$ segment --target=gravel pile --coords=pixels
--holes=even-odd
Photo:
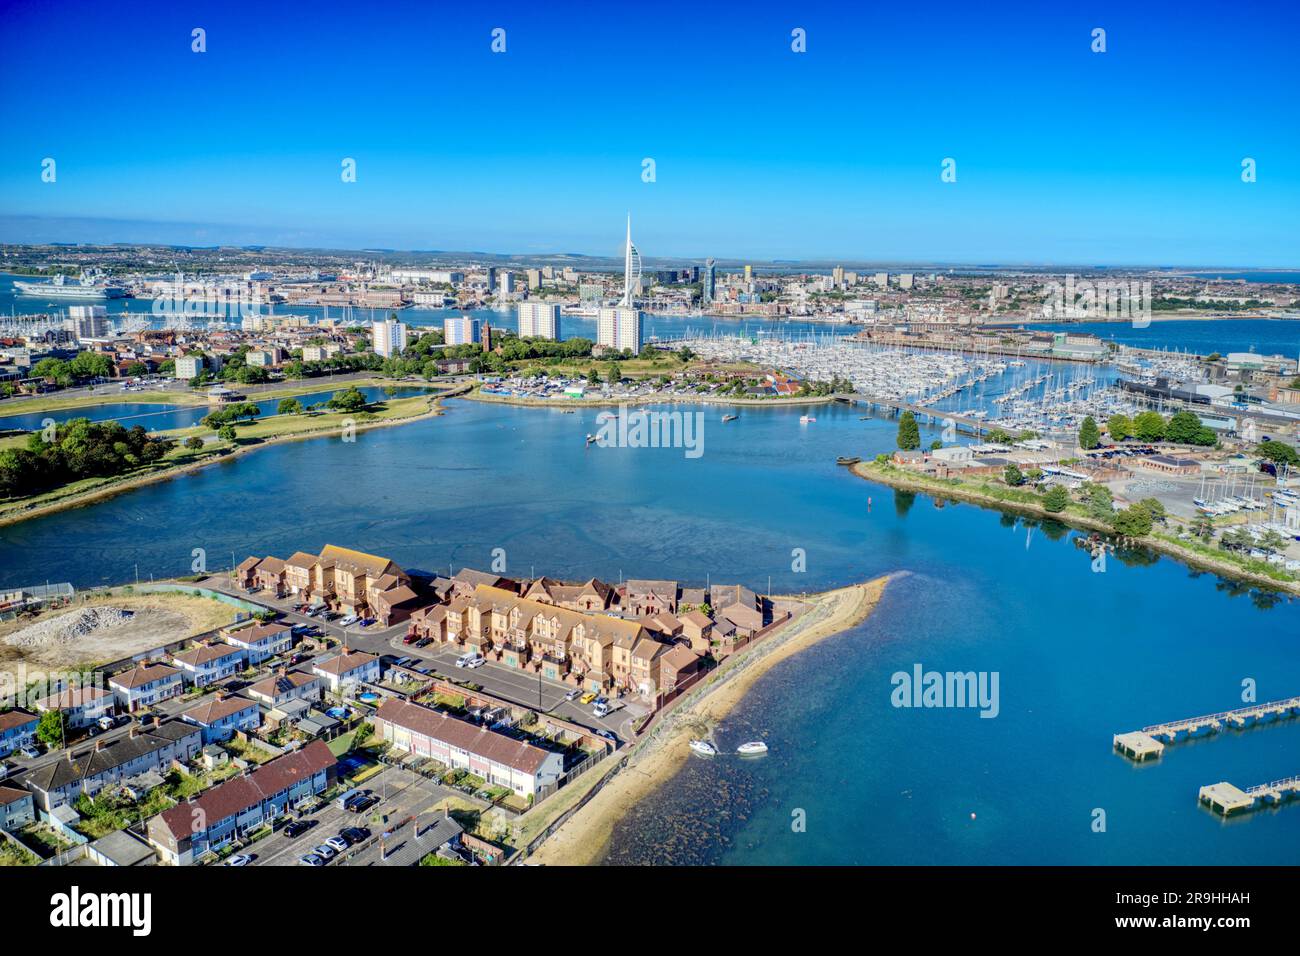
[[[32,625],[4,638],[4,643],[11,646],[31,648],[71,644],[83,638],[116,628],[131,621],[135,617],[135,612],[111,606],[99,606],[70,612]]]

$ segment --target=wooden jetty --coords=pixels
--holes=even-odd
[[[1198,796],[1199,801],[1224,816],[1253,809],[1263,805],[1276,805],[1300,793],[1300,774],[1243,790],[1226,781],[1201,787]]]
[[[979,437],[996,429],[998,426],[976,419],[916,404],[880,398],[859,393],[837,393],[832,396],[833,400],[845,404],[866,406],[869,410],[880,409],[891,415],[900,414],[904,411],[911,411],[918,420],[928,424],[953,422],[955,430]]]
[[[1137,762],[1161,755],[1165,746],[1175,742],[1180,734],[1190,736],[1204,729],[1214,734],[1225,727],[1241,729],[1270,717],[1284,719],[1293,715],[1300,709],[1300,695],[1290,698],[1254,705],[1232,710],[1148,726],[1136,731],[1113,735],[1113,747]]]

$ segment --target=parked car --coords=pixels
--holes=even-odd
[[[327,842],[315,847],[313,852],[327,862],[335,857],[338,851]]]
[[[482,663],[483,659],[480,655],[475,652],[470,652],[460,656],[455,662],[455,666],[463,668],[477,666],[476,662]]]
[[[284,835],[291,838],[295,838],[309,830],[315,825],[316,821],[312,820],[297,820],[290,823],[284,827],[283,831]]]
[[[403,639],[403,643],[407,645],[414,644],[420,639],[417,634],[407,634]]]
[[[432,643],[432,639],[427,637],[420,639],[416,641],[415,646],[421,648],[425,647]]]
[[[317,867],[325,866],[327,862],[315,853],[308,853],[298,858],[298,864],[303,865]]]
[[[380,798],[373,795],[369,795],[360,800],[349,803],[346,809],[353,813],[363,813],[380,802]]]
[[[357,616],[349,614],[340,619],[337,623],[342,627],[347,627],[357,622],[358,620]]]
[[[579,697],[582,692],[578,689],[573,689],[564,694],[564,700],[571,702]]]
[[[591,704],[596,698],[598,694],[587,692],[580,697],[579,702],[583,705]]]
[[[350,844],[341,834],[329,838],[324,842],[328,846],[340,853],[347,849]]]
[[[605,717],[610,712],[607,704],[598,701],[594,704],[592,712],[594,717],[599,718]]]
[[[35,759],[41,756],[40,751],[30,744],[19,749],[18,753],[22,756],[31,759]]]
[[[370,832],[367,828],[361,827],[346,827],[339,833],[350,845],[354,845],[363,841],[370,836]]]
[[[224,865],[230,867],[240,867],[245,866],[252,862],[253,857],[243,854],[236,854],[227,859]]]

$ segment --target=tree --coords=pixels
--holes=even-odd
[[[1004,481],[1007,485],[1013,487],[1018,486],[1024,483],[1025,477],[1018,467],[1013,463],[1006,465],[1003,473]]]
[[[127,376],[134,377],[138,377],[146,375],[148,371],[147,367],[144,363],[136,361],[129,364],[125,371]]]
[[[587,381],[589,385],[595,386],[600,384],[600,380],[599,373],[594,365],[590,367],[587,377]]]
[[[1193,520],[1191,527],[1191,533],[1196,537],[1206,542],[1210,541],[1214,535],[1214,528],[1212,520],[1209,516],[1204,515],[1200,515]]]
[[[621,367],[618,362],[611,362],[608,369],[606,381],[610,384],[616,384],[622,381],[622,377]]]
[[[1008,445],[1012,444],[1012,438],[1009,433],[1002,429],[998,428],[989,432],[987,436],[989,442],[993,444]]]
[[[296,398],[284,398],[278,404],[277,409],[277,413],[281,415],[297,415],[303,413],[303,407],[300,401]]]
[[[236,429],[231,425],[227,424],[222,426],[218,431],[218,436],[222,441],[233,442],[236,440]]]
[[[1062,485],[1057,484],[1050,487],[1044,496],[1043,503],[1045,510],[1051,513],[1059,513],[1065,510],[1070,501],[1068,490]]]
[[[943,446],[942,440],[936,439],[931,443],[930,447],[932,451],[941,449]]]
[[[1151,533],[1153,524],[1151,514],[1143,504],[1137,503],[1115,514],[1113,520],[1113,526],[1118,534],[1128,537],[1142,537]]]
[[[359,411],[365,408],[367,404],[365,397],[354,385],[346,389],[335,393],[327,403],[330,408],[338,411],[353,412]]]
[[[37,725],[36,736],[51,749],[62,746],[64,739],[64,716],[60,710],[50,710],[42,714]]]
[[[1100,431],[1092,416],[1087,416],[1080,425],[1078,436],[1078,441],[1081,448],[1088,450],[1096,448],[1100,442]]]
[[[1271,440],[1260,443],[1255,450],[1260,456],[1278,464],[1287,464],[1293,466],[1300,464],[1300,454],[1297,453],[1296,449],[1285,443],[1277,440]]]
[[[1109,521],[1114,514],[1113,497],[1107,485],[1094,484],[1089,487],[1087,494],[1089,514],[1096,519]]]
[[[907,451],[917,450],[920,446],[920,438],[919,429],[914,414],[910,411],[904,411],[900,417],[897,435],[897,445],[899,449]]]
[[[1203,426],[1198,416],[1189,411],[1180,411],[1171,416],[1165,429],[1165,438],[1171,442],[1187,444],[1200,444],[1199,437]]]
[[[1167,517],[1167,513],[1164,505],[1158,498],[1145,498],[1139,502],[1148,512],[1153,522],[1157,524],[1165,524]]]
[[[1158,413],[1153,411],[1147,411],[1139,414],[1133,419],[1134,432],[1140,440],[1148,442],[1160,441],[1165,437],[1166,425],[1164,418]]]
[[[1109,418],[1107,424],[1107,430],[1112,441],[1119,442],[1133,435],[1133,421],[1126,415],[1116,413]]]
[[[195,436],[191,436],[185,440],[184,445],[185,448],[191,450],[199,450],[203,448],[205,443],[201,437]]]

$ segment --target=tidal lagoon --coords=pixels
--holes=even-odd
[[[772,593],[812,592],[897,572],[870,620],[782,663],[765,676],[715,733],[723,745],[764,738],[771,752],[759,760],[694,759],[615,828],[606,858],[612,862],[785,863],[1295,863],[1300,855],[1300,807],[1260,811],[1226,822],[1197,806],[1197,787],[1224,779],[1244,787],[1300,772],[1300,721],[1174,746],[1158,761],[1138,767],[1112,752],[1110,735],[1160,721],[1240,706],[1243,680],[1254,680],[1260,701],[1293,694],[1300,688],[1300,603],[1229,583],[1144,552],[1113,557],[1099,574],[1067,529],[875,486],[834,465],[837,454],[869,457],[893,447],[896,423],[840,406],[818,407],[815,423],[800,425],[801,408],[736,407],[740,417],[723,425],[718,406],[705,406],[703,455],[688,459],[680,448],[603,448],[585,444],[598,412],[505,407],[450,400],[442,417],[359,434],[355,443],[326,438],[290,443],[99,502],[0,529],[0,587],[68,580],[80,586],[189,572],[193,548],[203,548],[213,569],[247,556],[341,542],[425,571],[489,566],[494,548],[505,548],[509,573],[575,578],[669,577],[688,582],[741,582]],[[969,708],[895,708],[891,674],[925,669],[999,674],[999,712],[990,720]]]

